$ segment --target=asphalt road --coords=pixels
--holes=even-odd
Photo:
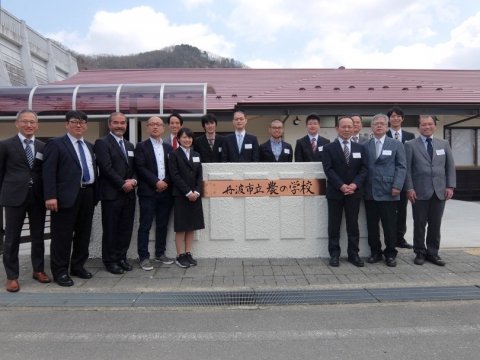
[[[187,309],[105,309],[13,308],[0,310],[0,359],[49,359],[209,359],[327,359],[358,360],[397,359],[478,360],[480,347],[480,301],[407,303],[272,307]]]

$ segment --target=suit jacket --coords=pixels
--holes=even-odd
[[[44,196],[45,200],[53,199],[57,199],[59,208],[69,208],[73,206],[76,200],[80,187],[82,175],[82,168],[76,152],[68,136],[64,135],[50,140],[46,144],[44,150],[43,179]],[[93,176],[95,182],[97,177],[97,168],[92,144],[86,141],[84,141],[90,153],[92,160],[94,172]]]
[[[317,141],[317,147],[315,151],[313,151],[310,139],[308,133],[307,135],[297,140],[295,148],[295,162],[321,162],[323,157],[323,147],[329,143],[331,141],[321,136],[318,136]]]
[[[407,141],[412,140],[416,137],[415,136],[413,133],[406,131],[402,129],[401,131],[402,133],[402,137],[401,142],[404,143]],[[389,129],[386,134],[388,137],[392,138],[394,137],[391,131],[391,129]]]
[[[370,139],[371,138],[365,135],[360,135],[362,134],[356,136],[358,136],[358,143],[362,145],[366,144]]]
[[[348,165],[344,155],[343,148],[337,138],[335,141],[325,146],[323,152],[323,165],[324,171],[327,177],[326,199],[343,199],[344,195],[340,188],[344,184],[356,183],[357,188],[354,194],[347,196],[357,197],[361,197],[364,184],[368,171],[368,162],[365,147],[357,143],[351,143],[351,149]]]
[[[406,142],[405,147],[407,159],[407,174],[405,186],[407,190],[415,190],[416,194],[418,200],[427,200],[431,198],[434,193],[441,200],[445,200],[444,190],[448,187],[456,188],[456,171],[452,152],[447,140],[432,138],[433,154],[432,160],[427,152],[425,145],[421,137],[417,137],[416,139]]]
[[[134,165],[134,145],[124,139],[124,146],[128,156],[128,162],[124,153],[116,139],[110,133],[95,142],[94,150],[99,171],[98,187],[100,200],[113,200],[117,199],[119,193],[123,193],[122,187],[127,179],[135,178]],[[128,195],[135,197],[135,191],[130,191]]]
[[[402,189],[405,181],[406,173],[406,157],[404,147],[400,142],[389,137],[385,137],[381,154],[377,159],[376,154],[376,139],[372,138],[364,145],[368,158],[368,173],[365,185],[365,200],[388,201],[393,201],[400,200],[400,195],[394,197],[391,194],[392,188]]]
[[[213,163],[222,162],[223,138],[222,136],[218,135],[215,136],[215,140],[214,142],[213,149],[211,149],[208,141],[206,135],[202,135],[194,139],[194,150],[200,154],[200,159],[202,163]]]
[[[292,162],[293,158],[293,151],[292,146],[284,141],[281,142],[282,144],[281,152],[278,161],[276,159],[272,151],[270,139],[268,141],[260,145],[260,151],[259,162]]]
[[[134,151],[136,172],[138,183],[138,189],[137,194],[140,196],[153,196],[156,192],[156,184],[159,180],[163,180],[169,184],[169,188],[165,191],[171,191],[170,187],[171,183],[170,178],[168,160],[169,155],[173,150],[172,146],[164,142],[162,143],[164,155],[165,179],[158,179],[158,170],[153,145],[150,139],[145,140],[145,141],[138,143]]]
[[[202,194],[202,187],[203,181],[202,166],[200,160],[200,154],[194,150],[190,150],[189,158],[188,160],[182,148],[178,148],[170,154],[169,161],[169,167],[171,179],[173,184],[173,188],[172,192],[173,196],[184,196],[191,191],[195,191]]]
[[[43,203],[42,165],[43,161],[43,153],[45,144],[38,140],[33,141],[35,150],[33,167],[30,168],[23,145],[18,135],[0,142],[0,206],[19,206],[26,200],[30,185],[30,180],[33,180],[33,190],[36,198]]]
[[[242,146],[240,153],[238,148],[236,135],[234,133],[224,137],[222,152],[222,160],[225,162],[259,162],[259,146],[258,141],[256,136],[249,134],[245,133]]]

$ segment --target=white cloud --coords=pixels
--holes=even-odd
[[[87,54],[109,54],[124,55],[160,49],[170,45],[188,44],[222,56],[231,57],[234,45],[222,36],[212,31],[209,26],[201,23],[181,24],[173,24],[163,13],[154,11],[151,7],[141,6],[114,13],[103,11],[97,12],[90,26],[88,33],[84,38],[80,38],[78,34],[58,33],[49,35],[54,39],[60,41],[69,47],[79,52]]]
[[[213,0],[182,0],[182,2],[186,8],[190,10],[199,7],[209,5],[213,3]]]
[[[268,60],[258,59],[254,59],[246,62],[246,65],[251,68],[258,69],[274,69],[283,68],[284,66],[274,61]]]

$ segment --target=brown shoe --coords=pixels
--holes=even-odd
[[[6,283],[6,290],[9,292],[18,292],[20,289],[19,283],[17,279],[13,279],[13,280],[8,279]]]
[[[36,280],[41,283],[50,283],[51,281],[51,280],[45,272],[33,272],[32,278]]]

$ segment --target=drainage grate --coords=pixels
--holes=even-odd
[[[7,307],[162,307],[188,307],[230,306],[293,305],[343,304],[360,303],[374,303],[404,301],[474,300],[480,300],[480,288],[476,286],[459,286],[455,287],[426,287],[340,290],[280,290],[270,291],[262,290],[228,291],[163,292],[141,293],[27,293],[23,292],[14,294],[6,293],[0,293],[0,306]]]

